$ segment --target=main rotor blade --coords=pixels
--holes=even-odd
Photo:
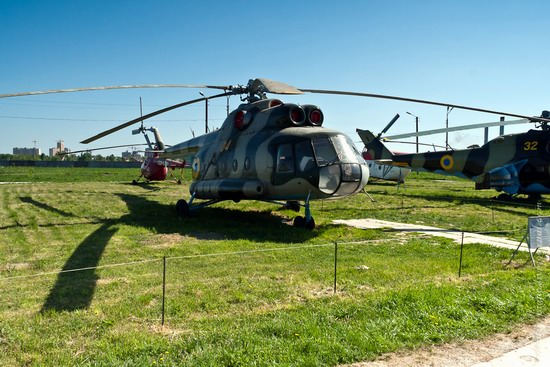
[[[457,105],[453,104],[433,101],[416,99],[403,97],[386,95],[367,93],[345,91],[329,90],[325,90],[305,89],[299,88],[303,92],[322,94],[345,95],[374,98],[396,100],[417,103],[434,105],[474,111],[521,118],[526,119],[539,121],[550,122],[550,119],[541,117],[529,116],[505,112],[485,109],[473,107]]]
[[[415,132],[400,134],[393,135],[389,136],[383,136],[384,139],[398,139],[411,137],[418,136],[422,136],[438,134],[448,132],[467,130],[486,127],[499,126],[528,123],[531,121],[527,119],[518,119],[520,120],[499,121],[486,123],[466,125],[448,128],[435,129],[431,130],[421,131],[417,133]]]
[[[0,98],[19,97],[21,96],[38,95],[60,93],[66,93],[88,91],[106,90],[123,89],[132,89],[155,88],[205,88],[214,89],[229,90],[232,88],[229,86],[221,86],[201,85],[179,84],[146,84],[144,85],[131,85],[111,86],[89,87],[80,88],[62,89],[54,90],[36,91],[4,94],[0,94]]]
[[[112,146],[97,148],[93,148],[82,150],[73,151],[67,152],[61,152],[57,153],[57,155],[62,156],[68,155],[85,152],[89,152],[99,150],[112,149],[124,147],[143,146],[149,145],[144,143],[139,143],[141,144],[129,144]]]
[[[253,90],[264,89],[262,90],[268,93],[281,94],[303,94],[303,92],[295,87],[282,82],[276,81],[270,79],[262,78],[257,78],[251,83],[250,88]]]
[[[91,142],[106,136],[110,134],[147,119],[172,110],[181,107],[206,100],[232,95],[234,94],[230,92],[220,94],[207,97],[204,97],[188,101],[164,108],[137,118],[102,132],[94,136],[84,140],[79,143],[83,144],[87,144]]]

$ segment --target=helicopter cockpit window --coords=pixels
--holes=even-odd
[[[338,156],[329,138],[324,137],[324,138],[313,139],[312,141],[316,159],[318,165],[323,166],[331,164],[338,160]]]
[[[362,155],[357,149],[352,141],[347,136],[343,135],[338,135],[331,138],[331,139],[339,157],[342,162],[349,162],[347,163],[354,162],[363,161]]]
[[[287,143],[288,144],[282,144],[278,147],[277,158],[277,162],[276,173],[294,173],[294,159],[292,145]]]

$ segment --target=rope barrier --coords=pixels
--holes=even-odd
[[[19,279],[45,276],[84,271],[117,267],[133,265],[139,265],[147,263],[158,262],[164,261],[162,257],[155,259],[151,259],[121,263],[109,264],[92,267],[79,268],[48,272],[0,278],[0,281],[10,281],[14,279]],[[292,250],[311,248],[334,246],[333,242],[328,244],[308,245],[274,248],[250,250],[204,254],[190,255],[170,257],[166,257],[166,260],[188,259],[206,257],[226,256],[247,254],[269,252]],[[383,241],[384,240],[373,240],[371,241],[365,241],[345,242],[339,243],[343,245],[350,244],[354,244]]]

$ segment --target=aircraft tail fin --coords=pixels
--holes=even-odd
[[[392,159],[394,155],[371,131],[366,130],[356,129],[358,134],[365,145],[369,156],[374,160],[388,159]]]

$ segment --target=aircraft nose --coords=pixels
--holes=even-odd
[[[361,190],[367,183],[369,176],[368,168],[365,164],[353,163],[341,163],[337,164],[333,164],[328,166],[322,167],[320,171],[319,188],[322,192],[336,196],[346,196],[351,195]]]

